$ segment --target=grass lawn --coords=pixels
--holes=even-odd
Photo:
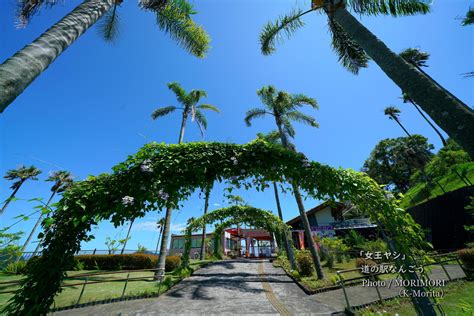
[[[456,281],[448,284],[444,289],[444,297],[439,300],[445,313],[449,316],[453,315],[460,316],[470,316],[474,315],[474,282],[464,281]],[[394,315],[406,316],[417,315],[413,306],[408,298],[399,298],[386,302],[383,306],[379,304],[373,305],[357,311],[356,315],[360,316],[383,315],[385,316]]]
[[[401,202],[401,207],[405,208],[405,209],[416,205],[440,195],[444,194],[440,187],[436,183],[431,187],[427,189],[428,183],[419,183],[410,189],[404,196]],[[434,179],[439,182],[446,192],[450,192],[463,187],[466,185],[455,172],[452,172],[448,175]],[[469,180],[470,182],[474,184],[474,161],[469,163],[459,164],[454,167],[461,175],[465,175]]]
[[[129,281],[125,292],[125,296],[150,294],[156,294],[160,290],[161,293],[166,292],[172,286],[180,281],[181,277],[172,273],[165,273],[171,279],[168,285],[162,284],[160,289],[158,282],[151,280],[154,273],[152,270],[151,272],[130,272],[130,278],[143,277],[149,277],[145,280],[137,280]],[[87,284],[80,303],[83,303],[121,297],[125,281],[91,284]],[[81,285],[70,287],[65,287],[63,291],[55,298],[55,307],[62,307],[76,304],[82,288],[82,284]],[[100,276],[89,277],[88,281],[107,280],[119,279],[127,277],[127,273],[114,273]],[[19,280],[23,276],[0,274],[0,282]],[[191,260],[190,267],[194,270],[199,268],[203,265],[211,262],[210,260],[198,261]],[[6,304],[12,293],[8,294],[0,294],[0,307]],[[72,271],[67,274],[71,276],[88,273],[96,273],[100,271]],[[80,278],[76,279],[68,279],[63,284],[74,284],[83,282],[85,278]],[[0,286],[0,291],[14,290],[18,287],[15,285]]]

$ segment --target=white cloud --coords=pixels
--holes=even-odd
[[[132,228],[133,231],[143,231],[156,232],[157,228],[156,221],[145,221],[143,222],[135,223]],[[176,223],[171,225],[170,230],[173,233],[181,233],[186,227],[186,223]]]
[[[219,203],[214,203],[213,205],[218,207],[221,206]]]

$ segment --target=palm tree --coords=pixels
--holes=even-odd
[[[47,202],[44,206],[44,209],[48,209],[51,202],[55,195],[58,193],[64,192],[73,182],[73,178],[70,172],[62,170],[51,173],[52,174],[45,181],[55,182],[51,188],[52,194]],[[45,212],[41,212],[41,213],[33,228],[30,233],[21,250],[22,254],[31,240],[36,230],[42,221]],[[39,245],[41,244],[42,238],[38,243],[37,247],[39,250]],[[35,250],[34,255],[37,254]]]
[[[296,266],[292,245],[292,241],[291,234],[283,234],[283,241],[285,245],[287,255],[291,265],[292,270],[296,268]],[[257,133],[257,138],[262,139],[272,144],[277,145],[281,145],[281,140],[277,131],[274,131],[268,134]],[[278,215],[283,222],[283,218],[278,189],[277,184],[274,180],[273,182],[273,186]]]
[[[344,0],[313,0],[312,8],[306,11],[296,10],[279,18],[275,23],[268,23],[264,28],[260,36],[262,54],[268,55],[275,51],[276,44],[281,41],[284,34],[289,36],[304,25],[301,17],[311,12],[324,10],[329,19],[329,28],[332,34],[332,45],[344,67],[356,74],[361,67],[366,67],[370,56],[383,71],[429,115],[445,132],[465,149],[474,158],[474,112],[465,107],[457,100],[429,79],[391,50],[380,40],[357,20],[347,9],[351,10],[360,15],[389,15],[396,16],[405,15],[424,14],[429,12],[430,7],[425,0],[397,1],[366,1]]]
[[[4,111],[7,106],[28,87],[31,82],[37,77],[68,47],[102,17],[105,18],[100,26],[100,32],[106,40],[112,40],[117,33],[118,13],[118,7],[124,0],[87,0],[78,6],[61,20],[30,44],[23,48],[10,58],[0,65],[0,113]],[[155,13],[158,27],[163,31],[167,33],[185,49],[198,57],[204,57],[209,47],[209,37],[205,31],[192,20],[191,16],[197,13],[190,4],[185,0],[138,0],[141,9]],[[33,15],[40,11],[43,6],[48,5],[52,6],[60,1],[30,0],[21,0],[19,5],[18,14],[19,26],[24,27]]]
[[[201,110],[211,110],[218,113],[221,111],[216,107],[209,104],[203,104],[197,105],[202,97],[206,97],[207,93],[202,90],[192,90],[188,93],[176,82],[168,83],[168,88],[174,92],[178,101],[182,105],[181,107],[169,106],[158,108],[154,110],[151,116],[153,120],[171,113],[178,109],[182,111],[182,118],[178,144],[183,142],[186,123],[189,116],[191,116],[191,120],[196,122],[203,136],[207,126],[207,121]]]
[[[163,229],[165,218],[160,218],[157,222],[157,227],[159,230],[159,232],[155,254],[159,254],[158,253],[160,242],[162,235]]]
[[[125,249],[128,241],[131,237],[130,238],[130,234],[134,221],[134,219],[133,218],[130,222],[126,237],[125,237],[121,251],[122,252],[119,254],[124,254]]]
[[[441,133],[434,125],[426,116],[420,108],[407,94],[403,93],[402,96],[403,102],[406,103],[411,103],[419,113],[425,120],[434,130],[440,138],[442,142],[443,146],[446,146],[447,144],[446,140]]]
[[[16,169],[12,169],[7,172],[4,178],[8,180],[15,181],[10,187],[13,191],[9,198],[5,202],[0,212],[1,216],[9,204],[14,198],[16,194],[22,185],[28,180],[38,180],[37,176],[43,172],[33,165],[28,167],[21,165]]]
[[[203,136],[207,126],[207,119],[201,110],[211,110],[220,113],[220,110],[215,106],[208,104],[203,104],[197,105],[202,97],[207,97],[207,93],[202,90],[191,90],[188,94],[178,82],[172,82],[168,84],[168,88],[175,93],[177,99],[181,106],[182,107],[169,106],[158,108],[152,112],[151,116],[153,120],[171,113],[178,109],[182,111],[182,117],[180,131],[178,141],[178,145],[183,142],[186,123],[189,116],[191,115],[191,120],[196,122]],[[165,266],[166,254],[166,250],[170,232],[172,209],[171,207],[167,207],[164,224],[157,270],[155,276],[157,279],[163,276]]]
[[[200,256],[200,260],[204,260],[205,258],[206,247],[205,243],[206,235],[206,224],[203,224],[201,242]],[[203,215],[206,215],[208,211],[210,193],[212,188],[212,184],[205,188],[205,202]]]
[[[388,119],[394,120],[404,131],[408,136],[409,137],[411,137],[411,135],[400,122],[399,116],[401,112],[399,109],[393,106],[390,106],[386,108],[385,107],[384,114],[390,118]]]
[[[405,61],[409,63],[430,80],[441,89],[451,96],[451,97],[459,102],[467,110],[472,112],[472,109],[464,103],[454,95],[443,87],[435,80],[421,68],[428,67],[427,62],[429,60],[430,54],[421,50],[417,48],[409,48],[404,50],[399,54]]]
[[[248,111],[247,112],[244,120],[249,127],[253,119],[267,115],[273,116],[275,120],[282,145],[289,150],[296,151],[294,145],[289,142],[288,138],[294,138],[296,133],[290,121],[297,121],[315,127],[320,127],[314,118],[297,110],[304,105],[308,105],[315,109],[319,109],[316,100],[301,94],[296,94],[292,95],[283,91],[278,91],[272,86],[266,86],[257,91],[257,93],[266,108],[255,108]],[[308,242],[310,250],[315,266],[317,275],[319,279],[323,279],[324,276],[319,256],[316,250],[316,247],[312,238],[311,230],[304,206],[301,194],[296,181],[290,180],[291,183]]]

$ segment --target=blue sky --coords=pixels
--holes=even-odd
[[[118,41],[112,45],[104,43],[94,26],[57,59],[0,117],[0,175],[20,164],[33,164],[43,170],[40,181],[26,183],[19,191],[18,198],[49,197],[50,183],[43,181],[50,171],[64,169],[71,171],[78,179],[84,179],[87,175],[110,171],[112,167],[150,141],[173,143],[177,141],[179,130],[179,113],[152,122],[150,114],[157,106],[176,105],[174,94],[166,88],[166,82],[179,81],[185,89],[205,89],[209,96],[202,101],[218,106],[223,114],[208,113],[209,126],[205,140],[244,143],[252,140],[257,132],[267,132],[273,129],[271,118],[259,119],[249,128],[242,122],[246,110],[261,105],[255,91],[268,83],[291,93],[303,93],[318,100],[321,109],[305,111],[316,117],[321,126],[317,129],[296,124],[296,147],[311,159],[337,167],[359,169],[377,142],[384,138],[403,136],[401,129],[383,115],[383,109],[392,104],[402,109],[401,119],[410,132],[425,135],[439,150],[440,142],[436,135],[411,106],[403,104],[399,98],[400,90],[373,62],[356,77],[340,66],[330,46],[326,18],[319,13],[305,16],[306,26],[278,48],[274,55],[267,57],[260,54],[258,36],[264,24],[295,7],[308,8],[309,1],[260,0],[224,1],[209,0],[195,3],[197,21],[204,26],[212,38],[211,49],[206,59],[198,59],[186,53],[156,27],[153,16],[138,9],[135,1],[125,1],[120,9],[121,31]],[[361,21],[395,52],[410,47],[418,47],[431,53],[427,73],[469,105],[473,102],[473,79],[464,79],[461,74],[474,69],[473,27],[460,27],[460,17],[465,14],[471,2],[458,0],[435,0],[430,15],[409,17],[360,17]],[[33,40],[80,2],[71,0],[41,12],[25,30],[14,29],[14,0],[0,2],[0,61],[4,60]],[[127,248],[135,249],[139,243],[153,250],[158,236],[153,224],[161,214],[154,212],[137,221]],[[183,228],[187,218],[201,214],[204,202],[195,193],[173,217],[173,229],[176,234]],[[96,239],[85,245],[82,249],[106,249],[104,242],[107,236],[112,238],[125,237],[126,227],[114,228],[110,223],[102,223],[95,230]],[[241,195],[252,205],[276,211],[272,192],[240,191]],[[35,203],[18,201],[12,203],[0,219],[0,227],[10,225],[18,214],[30,213]],[[281,195],[285,219],[290,219],[298,214],[292,195]],[[223,205],[222,186],[217,185],[211,196],[211,210]],[[197,127],[189,122],[184,141],[202,140]],[[9,182],[0,179],[0,200],[6,199],[10,195]],[[12,229],[29,232],[34,223],[34,217]],[[306,208],[314,207],[318,202],[307,200]]]

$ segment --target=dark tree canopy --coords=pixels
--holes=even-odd
[[[410,137],[402,137],[391,139],[385,139],[379,142],[371,153],[369,158],[365,162],[362,171],[364,171],[381,185],[387,185],[395,192],[399,192],[404,193],[410,188],[410,177],[418,170],[422,168],[429,162],[433,155],[431,151],[434,149],[433,145],[429,144],[426,138],[420,135],[413,135]]]

